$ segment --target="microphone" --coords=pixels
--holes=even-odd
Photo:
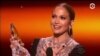
[[[51,47],[48,47],[46,51],[46,55],[49,56],[53,56],[53,51]]]

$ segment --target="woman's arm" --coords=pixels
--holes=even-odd
[[[25,47],[24,49],[24,44],[21,40],[18,35],[18,33],[15,26],[13,25],[15,24],[11,24],[10,27],[11,33],[10,44],[11,42],[10,46],[12,51],[12,56],[30,56],[30,55],[27,49]]]
[[[30,56],[30,54],[26,48],[20,44],[18,40],[13,39],[13,38],[14,37],[10,38],[11,45],[10,45],[12,52],[12,56]]]

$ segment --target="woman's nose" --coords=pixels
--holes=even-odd
[[[60,20],[59,22],[59,18],[57,18],[56,17],[55,24],[59,24]]]

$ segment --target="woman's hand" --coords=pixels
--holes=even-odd
[[[21,39],[17,39],[13,36],[11,36],[10,41],[11,45],[10,45],[12,52],[12,56],[30,56],[30,55],[27,49],[25,48],[24,47],[24,43],[22,43]]]

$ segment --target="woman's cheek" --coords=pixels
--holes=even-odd
[[[49,22],[51,23],[51,28],[53,29],[54,20],[53,19]]]
[[[68,30],[69,24],[69,22],[67,21],[62,21],[63,29]]]

